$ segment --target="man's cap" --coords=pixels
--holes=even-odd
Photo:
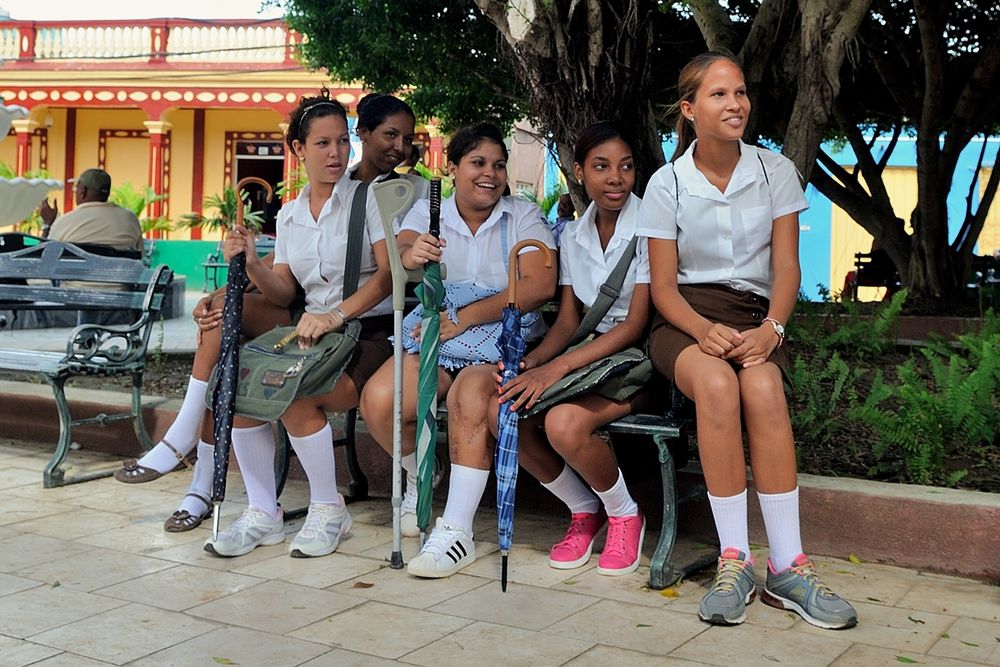
[[[77,184],[81,184],[89,189],[106,194],[110,194],[111,188],[111,176],[105,171],[98,168],[86,169],[79,177],[71,181]]]

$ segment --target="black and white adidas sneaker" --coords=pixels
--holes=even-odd
[[[407,569],[408,573],[415,576],[427,578],[442,578],[450,576],[475,561],[475,547],[472,537],[461,528],[447,524],[439,517],[433,530],[419,553],[409,563]]]

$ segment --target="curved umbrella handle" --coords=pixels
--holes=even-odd
[[[255,183],[262,186],[267,194],[266,201],[271,202],[273,198],[273,189],[270,183],[259,177],[254,177],[246,177],[238,181],[235,186],[236,192],[236,197],[237,215],[235,224],[242,226],[244,219],[244,202],[240,194],[245,185],[251,183]]]
[[[532,245],[542,251],[545,255],[545,266],[549,269],[552,265],[552,252],[549,247],[539,240],[533,239],[526,239],[514,245],[511,249],[509,254],[508,299],[508,304],[512,306],[516,305],[517,260],[518,255],[521,249]]]

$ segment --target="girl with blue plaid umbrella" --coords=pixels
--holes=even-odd
[[[592,201],[582,216],[562,230],[560,248],[560,305],[557,319],[540,344],[522,359],[522,372],[501,388],[498,404],[512,400],[512,410],[531,409],[545,390],[576,370],[642,342],[650,312],[649,269],[645,238],[638,240],[618,296],[596,327],[593,342],[566,349],[582,320],[583,308],[593,306],[601,287],[626,252],[636,231],[640,199],[631,192],[636,180],[631,147],[613,123],[601,122],[584,129],[575,146],[573,171]],[[549,565],[557,569],[574,569],[588,564],[596,536],[607,525],[605,544],[597,566],[598,573],[612,576],[628,574],[638,569],[646,520],[628,490],[610,445],[595,433],[600,427],[633,412],[646,400],[639,385],[611,398],[594,391],[568,399],[520,421],[520,464],[568,507],[572,518],[563,539],[550,549]],[[491,405],[488,423],[495,426],[499,405]]]

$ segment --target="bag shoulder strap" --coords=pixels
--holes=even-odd
[[[345,270],[343,292],[343,300],[345,300],[356,292],[359,282],[362,246],[367,213],[367,196],[369,184],[365,181],[358,185],[353,198],[350,211],[348,236],[345,263]]]
[[[634,235],[625,250],[606,280],[601,286],[594,302],[585,315],[570,341],[569,346],[577,344],[593,332],[620,295],[625,277],[632,260],[635,255],[639,237]]]

